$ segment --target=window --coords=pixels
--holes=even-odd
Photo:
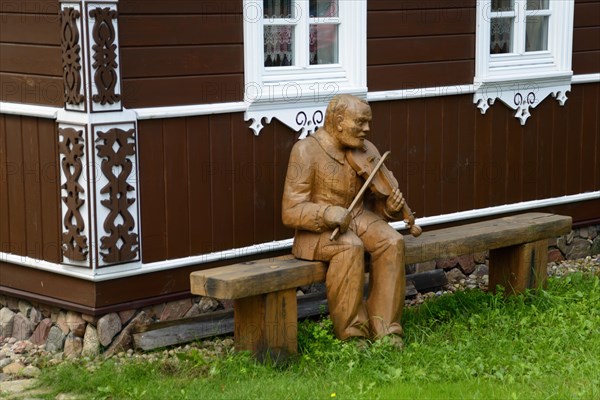
[[[245,92],[245,101],[249,103],[246,120],[253,120],[252,128],[257,135],[262,127],[261,120],[275,117],[296,130],[311,131],[322,122],[322,115],[330,98],[339,93],[366,94],[366,0],[244,0]]]
[[[338,11],[338,0],[310,0],[308,18],[308,48],[305,43],[307,35],[304,31],[307,25],[301,8],[295,9],[292,0],[267,0],[263,1],[264,13],[264,67],[298,66],[338,64],[338,29],[340,22]],[[299,43],[295,42],[299,39]]]
[[[529,115],[529,108],[533,108],[549,94],[555,95],[563,105],[566,100],[565,92],[570,90],[573,23],[573,0],[485,0],[477,3],[477,31],[476,71],[475,82],[476,88],[475,101],[484,113],[497,97],[517,111],[517,116],[523,124]]]

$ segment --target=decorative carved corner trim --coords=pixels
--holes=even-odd
[[[325,111],[327,104],[322,106],[312,107],[305,107],[293,109],[255,110],[247,110],[244,117],[245,121],[251,121],[250,127],[256,136],[258,136],[263,127],[263,119],[268,125],[274,117],[293,130],[300,133],[299,138],[302,139],[315,132],[323,124]]]
[[[108,195],[108,197],[100,201],[101,205],[107,208],[109,212],[103,224],[104,231],[109,234],[101,237],[100,254],[104,263],[115,263],[137,259],[139,250],[135,219],[128,209],[135,203],[135,198],[128,197],[128,193],[135,191],[135,187],[128,183],[134,167],[135,150],[135,129],[123,130],[116,127],[105,132],[99,131],[96,146],[98,156],[102,158],[101,170],[108,183],[100,189],[100,195]]]
[[[77,21],[80,17],[80,12],[74,8],[70,7],[61,10],[61,45],[63,73],[64,91],[64,100],[65,104],[78,105],[84,101],[85,97],[82,93],[81,54],[80,33]]]
[[[59,128],[59,152],[64,157],[61,157],[61,169],[65,179],[65,183],[60,186],[67,194],[61,198],[66,207],[66,211],[63,217],[63,222],[65,230],[62,234],[62,250],[63,256],[69,259],[77,261],[86,261],[88,253],[88,247],[87,238],[84,233],[85,226],[84,219],[80,210],[86,201],[79,195],[85,192],[84,188],[78,183],[83,170],[83,166],[82,159],[84,155],[84,146],[83,131],[72,128]]]
[[[530,110],[534,108],[550,95],[556,98],[562,107],[567,99],[566,92],[571,91],[571,76],[566,78],[547,80],[535,80],[526,82],[516,81],[501,83],[496,82],[492,83],[482,83],[476,90],[474,94],[473,101],[483,114],[494,104],[496,99],[500,100],[506,105],[516,111],[514,116],[520,120],[521,125],[525,125],[526,121],[532,115]]]
[[[108,7],[104,8],[96,8],[89,11],[89,15],[94,19],[94,22],[91,36],[95,44],[92,47],[94,60],[92,67],[94,70],[93,78],[98,93],[92,96],[93,101],[102,105],[118,103],[122,96],[116,92],[119,77],[117,69],[118,68],[117,57],[116,30],[112,20],[117,19],[117,11]]]

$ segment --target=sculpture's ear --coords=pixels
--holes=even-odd
[[[340,132],[343,130],[343,126],[342,124],[344,120],[344,116],[340,114],[337,114],[334,119],[335,125],[336,130]]]

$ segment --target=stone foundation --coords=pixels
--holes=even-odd
[[[94,356],[101,354],[107,357],[133,348],[132,333],[139,327],[159,322],[192,317],[222,309],[231,307],[230,301],[224,304],[214,299],[203,297],[197,297],[146,307],[142,309],[130,310],[94,317],[41,304],[36,304],[10,297],[0,295],[0,343],[4,343],[8,340],[16,344],[22,340],[24,346],[43,346],[46,351],[63,352],[65,357]],[[600,253],[600,225],[577,229],[566,235],[549,241],[549,262],[557,262],[567,259],[576,259]],[[444,269],[451,284],[463,281],[477,281],[487,277],[487,253],[475,254],[407,266],[407,273],[415,273],[436,269]]]

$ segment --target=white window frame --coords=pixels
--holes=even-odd
[[[476,68],[474,80],[475,90],[474,100],[483,115],[496,99],[500,99],[503,103],[516,110],[515,116],[520,119],[522,126],[530,115],[529,109],[535,107],[551,93],[563,106],[566,99],[566,92],[570,90],[572,75],[571,62],[572,56],[573,19],[574,0],[549,0],[549,10],[526,10],[527,0],[515,0],[515,11],[492,12],[491,0],[479,0],[477,4],[476,53]],[[514,17],[516,22],[513,33],[516,42],[512,53],[490,54],[490,33],[492,17]],[[548,48],[544,51],[524,52],[525,21],[528,15],[548,15]]]
[[[244,40],[245,82],[244,101],[249,105],[245,115],[245,121],[252,120],[251,127],[257,136],[263,127],[262,122],[264,118],[268,123],[274,117],[305,136],[315,130],[323,121],[324,110],[333,95],[348,92],[365,98],[367,92],[366,77],[366,0],[338,0],[338,16],[314,19],[308,18],[309,0],[294,0],[295,16],[289,19],[263,20],[263,0],[244,0]],[[289,24],[296,25],[295,66],[264,67],[264,44],[263,27],[270,24],[275,25]],[[308,52],[309,23],[338,23],[338,64],[308,65]]]

